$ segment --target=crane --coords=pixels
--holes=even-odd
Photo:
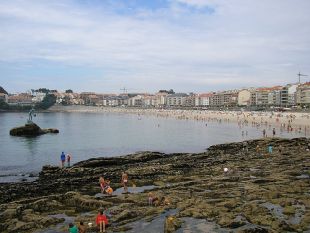
[[[297,74],[298,78],[298,82],[300,85],[300,78],[304,76],[308,76],[309,75],[301,74],[300,72]]]
[[[122,91],[123,91],[124,94],[127,93],[128,89],[127,90],[125,87],[120,89]]]

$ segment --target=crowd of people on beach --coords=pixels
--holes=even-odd
[[[140,121],[142,117],[150,115],[163,118],[174,118],[180,120],[192,120],[205,122],[205,126],[208,126],[208,122],[212,122],[220,124],[225,123],[237,123],[244,137],[248,136],[247,130],[243,130],[244,127],[251,126],[260,129],[265,129],[267,134],[269,130],[271,135],[273,135],[273,129],[278,129],[280,134],[284,132],[292,134],[294,133],[299,136],[308,136],[310,133],[310,126],[308,122],[310,119],[310,113],[282,112],[278,112],[268,111],[264,112],[250,111],[228,111],[206,110],[191,110],[169,109],[127,109],[117,108],[113,109],[107,108],[109,109],[102,109],[103,112],[107,111],[110,112],[132,114],[137,114]],[[159,127],[158,123],[157,127]]]

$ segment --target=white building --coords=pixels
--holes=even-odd
[[[310,103],[310,82],[307,82],[297,87],[296,98],[296,100],[297,104],[302,105],[309,105]]]
[[[2,101],[6,103],[8,103],[8,95],[4,93],[0,93],[0,101]]]
[[[36,103],[42,102],[44,98],[46,95],[46,93],[39,92],[35,92],[34,94],[34,98],[33,96],[32,100],[35,104]]]
[[[251,92],[249,90],[245,89],[240,91],[239,90],[238,97],[238,105],[241,106],[249,106],[251,103]]]
[[[293,106],[296,105],[296,93],[298,85],[299,84],[290,84],[286,86],[286,87],[288,91],[288,95],[287,99],[288,98],[287,102],[289,106]]]
[[[195,106],[199,106],[202,107],[206,106],[210,106],[212,95],[213,97],[213,93],[202,93],[204,94],[200,94],[196,96],[195,101]]]
[[[137,95],[128,99],[128,106],[141,107],[143,104],[143,96],[141,95]]]
[[[166,105],[167,103],[167,96],[170,95],[166,92],[159,92],[155,94],[156,101],[155,106],[158,107],[162,107]]]

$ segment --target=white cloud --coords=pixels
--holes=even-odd
[[[293,81],[298,70],[310,72],[308,64],[310,57],[310,16],[308,12],[310,1],[304,0],[275,0],[271,1],[237,0],[233,1],[223,0],[170,0],[170,7],[156,10],[144,9],[135,9],[132,14],[120,13],[111,5],[82,6],[74,1],[33,1],[13,0],[0,2],[0,59],[2,63],[10,62],[29,63],[39,60],[57,62],[64,65],[101,68],[106,72],[103,81],[108,78],[110,86],[125,85],[138,86],[152,91],[161,86],[174,85],[186,91],[191,82],[191,88],[201,91],[213,88],[221,89],[221,85],[236,87],[244,86],[245,80],[248,85],[269,85]],[[209,12],[192,10],[186,6],[201,8],[207,7],[215,9]]]

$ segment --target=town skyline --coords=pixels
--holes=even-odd
[[[308,12],[310,1],[304,0],[294,1],[290,0],[256,1],[237,0],[232,3],[225,0],[156,0],[152,1],[132,0],[122,0],[118,1],[102,0],[84,1],[74,0],[64,1],[12,0],[0,2],[0,82],[7,90],[21,92],[28,89],[47,86],[54,89],[65,90],[68,86],[78,92],[85,90],[96,92],[117,92],[124,87],[136,92],[147,90],[151,92],[167,87],[172,87],[180,92],[222,90],[264,85],[273,87],[279,83],[294,83],[297,79],[297,73],[310,74],[309,62],[310,58],[310,16]]]
[[[61,93],[65,92],[68,90],[72,91],[75,93],[79,93],[90,92],[100,94],[126,94],[135,93],[154,94],[162,90],[166,90],[167,91],[171,90],[175,92],[176,93],[192,93],[196,94],[213,93],[230,91],[235,90],[254,89],[267,88],[280,87],[284,87],[287,85],[294,85],[299,84],[297,80],[296,82],[286,83],[280,83],[270,86],[265,85],[255,86],[239,87],[228,89],[211,90],[201,91],[200,92],[195,90],[184,91],[180,91],[176,89],[173,87],[164,87],[154,91],[146,90],[135,91],[138,89],[134,89],[120,86],[120,88],[114,92],[112,90],[110,91],[104,92],[99,90],[99,91],[88,90],[84,89],[80,90],[75,90],[74,88],[68,87],[61,89],[45,86],[39,86],[35,88],[20,90],[22,91],[11,90],[7,89],[4,85],[0,86],[1,87],[10,94],[26,93],[31,92],[35,92],[36,90],[43,89],[54,90]],[[306,84],[310,83],[310,78],[305,79],[307,80],[303,80],[299,83],[301,84]]]

